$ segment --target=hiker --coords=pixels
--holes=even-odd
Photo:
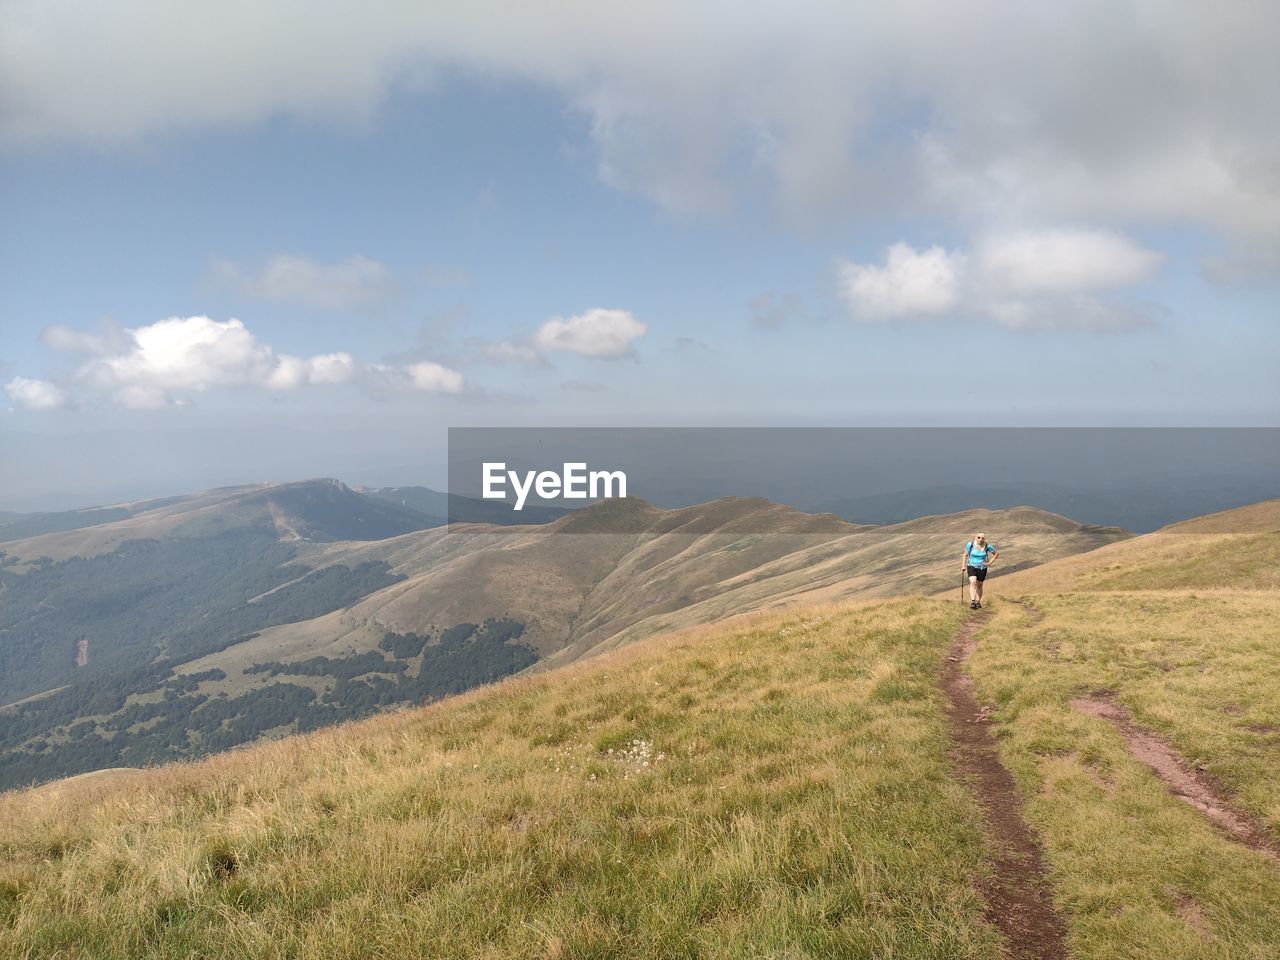
[[[965,547],[963,571],[967,573],[970,586],[970,609],[981,609],[982,604],[983,586],[990,562],[1000,555],[987,541],[983,533],[977,533]]]

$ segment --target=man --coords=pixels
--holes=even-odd
[[[983,586],[990,563],[1000,555],[987,541],[983,533],[977,533],[965,547],[964,558],[964,570],[968,575],[971,599],[970,609],[981,609],[982,604]]]

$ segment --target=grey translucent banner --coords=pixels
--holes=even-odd
[[[808,514],[830,514],[854,524],[887,524],[981,508],[999,510],[1028,505],[1081,522],[1146,532],[1175,521],[1280,496],[1280,430],[1269,428],[962,429],[904,428],[456,428],[449,430],[449,529],[487,523],[507,528],[552,522],[557,532],[628,533],[658,523],[648,506],[669,510],[731,498],[759,498]],[[769,533],[806,526],[803,518],[783,518],[764,504],[735,504],[734,534]]]

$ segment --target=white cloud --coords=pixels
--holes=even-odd
[[[454,395],[466,395],[473,397],[482,392],[476,388],[468,388],[465,377],[461,372],[432,361],[419,361],[401,365],[375,363],[366,365],[361,371],[359,381],[363,388],[375,396],[384,398],[398,392],[413,391]]]
[[[67,351],[97,353],[78,368],[75,378],[82,385],[107,392],[118,404],[135,410],[183,404],[179,393],[225,387],[250,387],[280,391],[354,383],[379,388],[390,386],[449,393],[463,390],[463,374],[432,362],[420,362],[401,368],[361,363],[344,351],[303,357],[281,354],[257,338],[239,319],[216,321],[204,316],[174,317],[145,326],[121,331],[122,344],[112,347],[107,341],[61,327],[43,338],[48,345]],[[10,396],[35,410],[63,404],[66,394],[52,383],[17,379],[7,387]]]
[[[462,374],[434,362],[419,362],[409,365],[406,369],[415,389],[433,392],[458,393],[463,389],[464,379]]]
[[[12,146],[63,140],[118,144],[168,130],[217,128],[283,116],[367,122],[394,91],[425,89],[444,70],[527,80],[555,91],[586,116],[600,178],[680,214],[725,210],[743,192],[769,182],[787,210],[798,215],[883,209],[950,213],[967,224],[1058,221],[1190,223],[1222,231],[1250,248],[1280,245],[1280,128],[1274,120],[1280,61],[1273,52],[1274,6],[1263,1],[1216,5],[1187,0],[1022,4],[929,0],[895,5],[764,2],[742,11],[663,0],[601,12],[591,4],[516,5],[492,0],[449,6],[388,0],[374,16],[348,5],[268,4],[177,5],[159,0],[84,5],[67,0],[17,0],[6,5],[6,30],[0,36],[0,138]]]
[[[280,366],[280,360],[271,348],[257,340],[241,321],[233,319],[221,323],[202,316],[184,318],[175,317],[127,331],[132,343],[126,352],[101,356],[86,363],[80,370],[79,378],[93,385],[107,388],[137,386],[159,391],[178,389],[202,390],[216,386],[261,385],[268,383]]]
[[[249,270],[232,261],[221,259],[213,260],[212,273],[216,281],[232,288],[248,299],[296,303],[334,310],[370,308],[386,302],[394,293],[394,284],[389,269],[378,261],[357,255],[335,263],[323,263],[290,254],[279,254],[269,258],[258,270]]]
[[[317,385],[345,383],[352,379],[356,371],[356,364],[350,354],[342,352],[313,356],[308,362],[308,383]]]
[[[545,322],[533,336],[533,345],[542,352],[569,352],[589,357],[620,357],[632,353],[635,343],[645,334],[647,327],[627,310],[595,308],[568,318],[555,317]]]
[[[864,265],[842,260],[837,264],[841,292],[854,317],[860,320],[881,320],[938,315],[954,309],[959,302],[961,277],[965,259],[962,253],[949,253],[938,245],[919,252],[903,242],[889,247],[884,266]]]
[[[279,357],[278,364],[267,379],[265,385],[274,389],[287,390],[306,385],[335,385],[350,382],[358,373],[358,366],[349,353],[341,352],[321,355],[305,359],[286,355]]]
[[[547,355],[558,352],[572,353],[587,357],[610,359],[633,355],[635,344],[646,334],[647,326],[635,318],[629,310],[593,308],[566,319],[558,316],[548,319],[530,336],[497,341],[481,337],[469,337],[464,344],[467,355],[475,360],[497,364],[547,368],[552,366]]]
[[[1163,256],[1109,230],[1063,229],[993,233],[979,238],[972,254],[935,247],[920,252],[902,242],[889,247],[883,265],[837,261],[837,286],[853,320],[864,321],[925,319],[948,315],[979,317],[1012,329],[1067,327],[1092,330],[1117,329],[1150,324],[1152,308],[1133,306],[1099,298],[1101,292],[1132,285],[1148,279],[1163,261]]]
[[[34,411],[46,411],[58,409],[68,405],[69,399],[63,390],[55,384],[45,380],[14,377],[5,386],[5,391],[12,403],[19,407]]]
[[[975,252],[975,266],[985,286],[1017,294],[1061,294],[1126,286],[1147,279],[1164,260],[1162,254],[1139,247],[1126,237],[1106,230],[1059,229],[1036,231],[1023,231],[989,235],[981,239]]]

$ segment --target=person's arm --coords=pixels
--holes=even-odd
[[[992,546],[988,545],[987,551],[988,555],[987,562],[989,567],[992,561],[993,561],[999,557],[999,553]]]

